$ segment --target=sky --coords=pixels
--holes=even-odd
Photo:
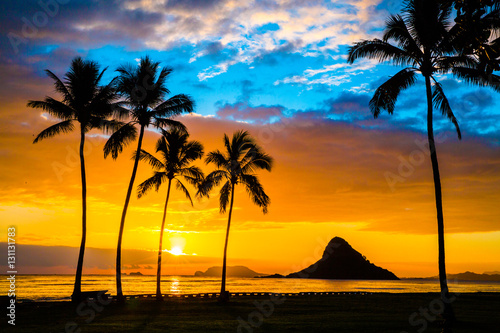
[[[2,2],[0,14],[0,214],[2,243],[7,240],[7,226],[17,227],[16,240],[24,254],[18,258],[22,273],[74,274],[81,234],[81,206],[77,132],[31,144],[37,133],[57,121],[41,111],[25,107],[28,101],[57,96],[45,68],[62,78],[74,56],[96,61],[106,70],[103,83],[111,81],[120,65],[138,62],[144,55],[174,69],[167,82],[171,94],[188,93],[196,102],[195,113],[177,118],[187,126],[191,139],[203,142],[206,152],[222,148],[222,135],[246,129],[276,161],[272,172],[260,171],[259,176],[272,202],[266,215],[253,204],[242,187],[237,189],[228,252],[228,265],[245,265],[261,273],[283,273],[297,271],[318,260],[330,238],[341,236],[372,262],[390,270],[400,277],[437,275],[437,227],[430,160],[425,151],[426,106],[423,79],[400,96],[394,114],[373,119],[367,104],[377,87],[400,69],[370,60],[361,60],[350,66],[346,61],[347,48],[356,41],[381,37],[386,17],[403,9],[400,1],[361,0],[357,1],[276,0],[248,1],[224,0],[142,0],[108,1],[29,0],[21,2]],[[452,124],[436,112],[435,128],[443,191],[447,264],[449,273],[500,271],[500,95],[492,90],[471,86],[450,76],[439,76],[462,130],[462,141],[458,140]],[[88,235],[84,273],[113,274],[114,258],[121,212],[132,167],[131,155],[135,142],[115,160],[104,158],[102,150],[107,136],[92,131],[87,139]],[[181,194],[174,191],[167,218],[165,249],[181,256],[165,252],[163,274],[189,274],[221,264],[227,215],[219,213],[217,192],[191,206]],[[132,197],[126,223],[123,243],[125,272],[138,271],[153,275],[166,187],[139,199]],[[143,148],[153,154],[158,132],[147,130]],[[147,164],[139,164],[137,185],[153,173]],[[212,167],[196,162],[207,173]]]

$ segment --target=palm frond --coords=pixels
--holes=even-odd
[[[371,40],[367,40],[355,43],[353,46],[349,47],[347,63],[353,64],[357,59],[362,58],[376,59],[380,62],[390,61],[396,65],[406,65],[415,66],[417,60],[413,58],[411,54],[408,52],[379,39],[375,39]]]
[[[219,201],[220,203],[220,213],[225,213],[228,204],[230,199],[232,186],[231,182],[228,180],[222,187],[219,193],[220,197]]]
[[[484,87],[489,87],[493,89],[498,92],[500,92],[500,76],[493,74],[487,74],[477,69],[473,68],[457,67],[452,68],[452,73],[457,77],[471,84],[472,84]]]
[[[160,187],[168,178],[166,173],[164,172],[155,172],[153,176],[149,178],[140,184],[139,184],[137,188],[137,192],[138,198],[140,198],[153,188],[157,191],[158,191]]]
[[[117,119],[118,120],[126,120],[130,118],[131,112],[130,110],[124,107],[125,103],[124,101],[119,101],[112,104],[112,114],[113,118]]]
[[[165,164],[163,163],[154,156],[146,151],[141,149],[140,153],[139,160],[148,163],[152,168],[156,170],[161,170],[166,168]],[[135,159],[138,151],[134,151],[132,158]]]
[[[185,112],[191,113],[194,109],[195,103],[190,96],[183,94],[179,94],[172,97],[158,105],[153,111],[153,115],[156,117],[163,118],[167,117],[168,118],[176,116],[181,114]]]
[[[206,176],[199,186],[197,193],[197,196],[201,197],[205,196],[209,197],[209,195],[213,188],[219,185],[224,179],[229,180],[230,176],[228,172],[223,170],[215,170]]]
[[[205,163],[208,164],[213,163],[217,168],[221,169],[228,166],[229,162],[228,159],[225,157],[223,153],[218,150],[214,150],[216,151],[209,152],[206,157],[205,159]]]
[[[45,71],[48,76],[54,80],[54,84],[56,91],[62,94],[63,96],[64,101],[68,103],[71,103],[72,99],[72,97],[65,84],[51,71],[47,69]]]
[[[45,111],[52,116],[62,120],[68,120],[76,118],[76,112],[69,106],[60,101],[55,100],[51,97],[46,97],[44,101],[29,101],[27,104],[28,107],[41,109]]]
[[[433,94],[432,98],[433,102],[435,108],[439,109],[443,115],[447,117],[455,126],[457,133],[459,139],[461,140],[461,133],[458,122],[449,104],[449,102],[444,92],[440,83],[435,81],[433,88]]]
[[[245,186],[247,192],[255,204],[263,209],[263,213],[265,214],[269,211],[267,209],[270,203],[270,199],[264,191],[263,187],[258,179],[255,175],[247,174],[241,175],[241,181]]]
[[[454,56],[447,56],[436,59],[435,63],[436,69],[437,67],[437,72],[444,74],[448,73],[454,67],[460,67],[473,68],[477,67],[477,62],[472,56],[466,55],[458,55]]]
[[[269,155],[264,153],[260,147],[254,146],[246,152],[246,155],[242,158],[241,163],[242,167],[241,168],[243,173],[253,173],[257,171],[257,169],[263,169],[269,171],[271,171],[273,163],[273,158]]]
[[[196,166],[189,166],[191,167],[184,168],[179,171],[180,175],[181,175],[185,178],[193,185],[198,185],[202,182],[204,178],[204,174],[202,170],[198,167]]]
[[[173,128],[182,131],[187,132],[187,130],[184,124],[179,121],[174,120],[166,118],[159,118],[155,117],[155,123],[154,125],[158,128],[162,129],[169,128]]]
[[[388,80],[376,89],[374,95],[369,104],[372,113],[376,119],[382,110],[380,109],[385,109],[391,114],[393,113],[397,99],[401,91],[413,85],[416,81],[416,77],[413,69],[407,68],[402,70]]]
[[[36,143],[41,140],[44,139],[52,137],[61,133],[66,133],[70,132],[74,130],[73,120],[65,120],[49,127],[40,132],[34,140],[33,143]]]
[[[125,147],[136,139],[137,135],[137,130],[134,125],[135,124],[131,122],[124,125],[110,136],[110,137],[105,144],[103,149],[105,159],[110,153],[115,160],[122,151],[124,147]]]
[[[186,197],[190,202],[193,207],[193,202],[189,192],[187,188],[184,185],[179,179],[175,179],[176,181],[176,188],[184,193]]]
[[[391,15],[386,22],[386,28],[382,39],[385,43],[392,39],[404,50],[415,59],[421,58],[423,55],[423,53],[419,46],[415,41],[413,37],[408,30],[403,18],[399,15]]]
[[[85,132],[87,132],[92,129],[99,129],[103,131],[103,133],[107,134],[116,132],[119,129],[127,123],[112,119],[105,119],[98,117],[91,117],[85,130]]]
[[[191,162],[202,157],[204,153],[204,148],[202,144],[198,141],[191,141],[184,144],[179,155],[179,164],[182,165],[186,165]]]

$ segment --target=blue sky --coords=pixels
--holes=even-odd
[[[355,122],[361,126],[406,128],[420,131],[425,130],[424,86],[420,84],[401,95],[394,116],[372,121],[367,104],[377,86],[399,69],[367,59],[350,66],[346,62],[347,47],[357,40],[380,37],[386,16],[401,11],[401,1],[362,0],[358,1],[307,1],[293,0],[259,1],[210,0],[166,1],[137,0],[119,1],[82,1],[52,0],[45,7],[36,1],[5,3],[2,15],[2,73],[15,81],[29,79],[44,80],[43,69],[49,68],[62,76],[73,56],[80,55],[109,67],[106,79],[110,79],[118,65],[135,61],[145,55],[175,69],[168,83],[172,93],[186,93],[194,96],[199,114],[257,123],[273,121],[298,114],[340,121]],[[442,82],[465,135],[480,136],[497,145],[499,140],[497,124],[500,117],[500,95],[488,89],[471,87],[450,77],[441,77]],[[437,130],[453,130],[452,124],[438,116],[436,120]],[[19,65],[14,77],[8,70]]]

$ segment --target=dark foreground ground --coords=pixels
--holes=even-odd
[[[365,295],[290,296],[270,298],[272,296],[250,296],[233,298],[228,304],[220,304],[213,299],[188,298],[182,299],[169,299],[162,303],[144,299],[129,300],[126,304],[122,305],[116,303],[102,304],[97,303],[74,305],[68,302],[31,303],[17,304],[15,326],[8,325],[6,315],[2,314],[1,332],[178,332],[378,332],[440,332],[440,320],[433,314],[440,310],[439,294],[393,294],[377,293]],[[458,320],[452,332],[500,332],[500,293],[469,293],[458,295],[453,305]]]

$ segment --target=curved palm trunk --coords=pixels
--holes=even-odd
[[[139,160],[140,153],[138,153],[135,158],[134,163],[131,179],[130,180],[128,189],[124,206],[122,213],[119,232],[116,261],[116,275],[117,293],[117,297],[118,301],[124,301],[122,289],[121,276],[121,248],[124,226],[125,220],[130,199],[137,171]],[[140,131],[138,142],[137,152],[141,151],[143,137],[144,135],[144,126],[141,126]]]
[[[156,295],[156,299],[160,301],[163,300],[162,294],[161,291],[161,265],[162,255],[163,245],[162,247],[163,239],[164,229],[166,218],[167,209],[169,198],[171,186],[171,183],[172,179],[169,179],[167,194],[164,209],[163,217],[160,232],[160,238],[158,255],[157,270],[157,280]]]
[[[82,235],[80,248],[76,272],[74,288],[72,296],[72,301],[79,302],[81,299],[81,283],[83,267],[84,254],[85,250],[86,236],[86,175],[85,170],[84,151],[85,135],[84,130],[81,124],[81,131],[80,152],[79,150],[81,169],[82,193]]]
[[[440,177],[437,154],[433,131],[433,114],[432,97],[430,77],[426,76],[425,78],[428,108],[427,119],[427,128],[430,153],[433,175],[435,194],[438,228],[439,273],[439,277],[441,293],[441,298],[444,304],[444,311],[443,315],[445,320],[444,332],[451,332],[451,323],[454,319],[453,311],[451,306],[447,281],[445,261],[444,227],[444,221],[442,205],[442,195]]]
[[[227,252],[228,242],[230,227],[232,213],[234,198],[234,184],[232,184],[231,192],[230,211],[229,209],[228,220],[225,242],[223,258],[222,275],[221,287],[220,298],[221,301],[225,302],[229,300],[229,294],[226,290],[226,272]]]

